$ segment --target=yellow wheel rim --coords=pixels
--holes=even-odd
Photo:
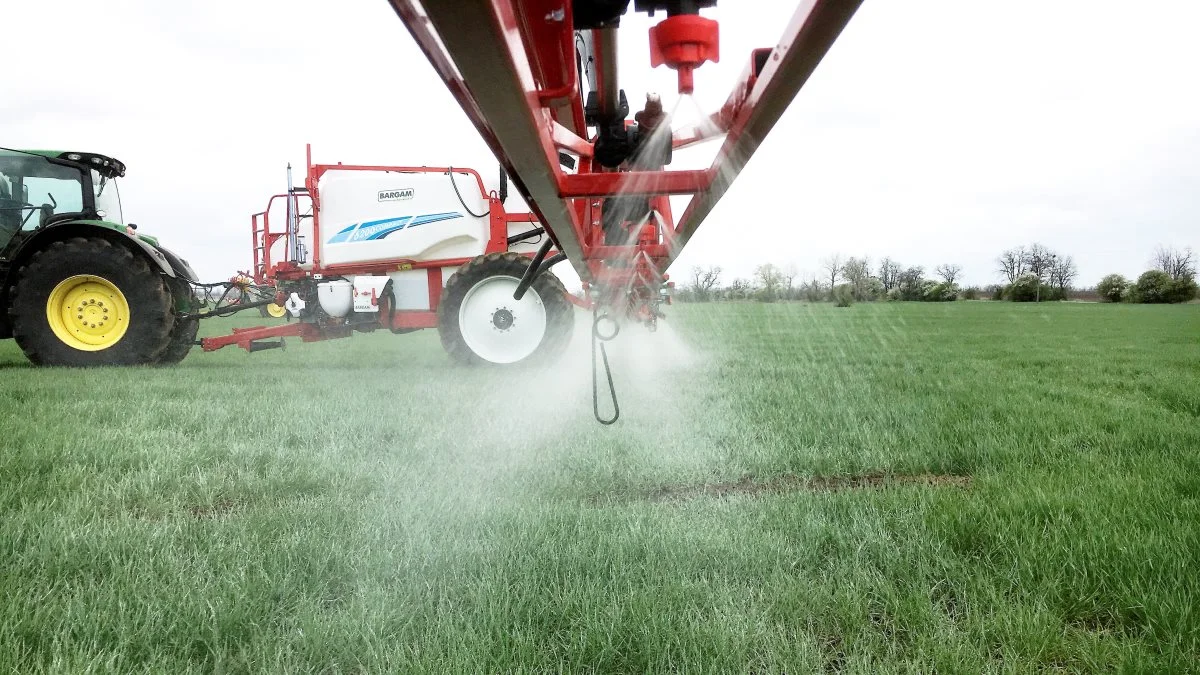
[[[287,312],[286,308],[280,305],[272,303],[266,306],[266,308],[268,315],[274,318],[283,318]]]
[[[118,287],[104,278],[90,275],[76,275],[63,280],[52,290],[47,301],[46,311],[50,328],[58,339],[72,348],[83,351],[101,351],[119,343],[128,329],[130,314],[128,302]]]

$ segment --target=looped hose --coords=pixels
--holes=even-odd
[[[593,403],[593,409],[596,420],[604,425],[610,425],[618,420],[620,412],[614,384],[604,342],[611,340],[616,337],[619,332],[620,327],[618,323],[609,318],[607,314],[600,314],[598,307],[594,314],[592,330],[591,351]],[[613,411],[611,417],[607,418],[601,416],[599,402],[599,375],[596,356],[598,345],[607,381]],[[612,325],[612,331],[606,334],[601,328],[602,321],[609,321]]]
[[[456,181],[454,177],[454,167],[447,167],[447,173],[454,189],[454,191],[463,208],[472,216],[476,218],[482,218],[489,215],[489,211],[479,214],[474,213],[467,205],[460,192]]]

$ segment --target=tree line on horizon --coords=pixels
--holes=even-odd
[[[868,257],[844,257],[837,253],[822,260],[819,272],[801,275],[795,265],[764,264],[757,266],[751,278],[735,278],[723,284],[721,266],[693,267],[687,282],[675,292],[676,299],[686,302],[734,301],[738,300],[832,302],[844,307],[854,302],[886,301],[915,301],[938,302],[985,299],[1030,302],[1066,300],[1080,295],[1110,302],[1173,303],[1189,301],[1197,297],[1197,260],[1192,248],[1157,247],[1151,260],[1151,268],[1133,281],[1115,273],[1106,276],[1092,289],[1073,288],[1079,272],[1073,258],[1036,243],[1004,250],[996,259],[1000,283],[983,286],[959,287],[963,266],[951,263],[936,265],[930,278],[922,266],[906,266],[886,256],[873,266]]]

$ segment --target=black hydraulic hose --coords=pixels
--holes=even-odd
[[[507,245],[511,246],[514,244],[536,236],[542,235],[545,229],[541,227],[537,227],[527,231],[507,237]]]
[[[274,300],[266,300],[250,303],[232,305],[206,312],[192,313],[182,313],[178,316],[182,319],[190,319],[194,318],[199,319],[220,317],[232,315],[245,310],[255,309],[274,304]]]
[[[541,265],[553,244],[553,240],[547,237],[540,247],[535,255],[530,261],[513,295],[514,300],[521,300],[541,269]]]
[[[604,342],[615,338],[619,332],[619,325],[614,320],[612,333],[605,335],[600,329],[600,322],[608,318],[606,314],[600,314],[598,308],[594,312],[592,331],[591,351],[593,407],[595,419],[603,425],[611,425],[617,421],[620,414],[619,405]],[[599,407],[599,379],[596,358],[597,346],[598,345],[602,359],[613,409],[612,416],[608,418],[602,417]]]
[[[466,204],[460,192],[455,179],[454,178],[454,171],[453,167],[448,167],[448,174],[457,197],[464,209],[472,216],[476,218],[482,218],[490,215],[486,212],[482,214],[477,214],[471,211],[469,207]]]

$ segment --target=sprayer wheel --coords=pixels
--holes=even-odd
[[[513,300],[513,294],[530,260],[511,251],[478,256],[460,267],[448,280],[438,307],[438,329],[443,347],[455,362],[467,364],[487,363],[511,364],[550,360],[562,354],[570,340],[574,325],[571,303],[567,300],[565,287],[553,272],[545,271],[538,275],[520,301]]]

